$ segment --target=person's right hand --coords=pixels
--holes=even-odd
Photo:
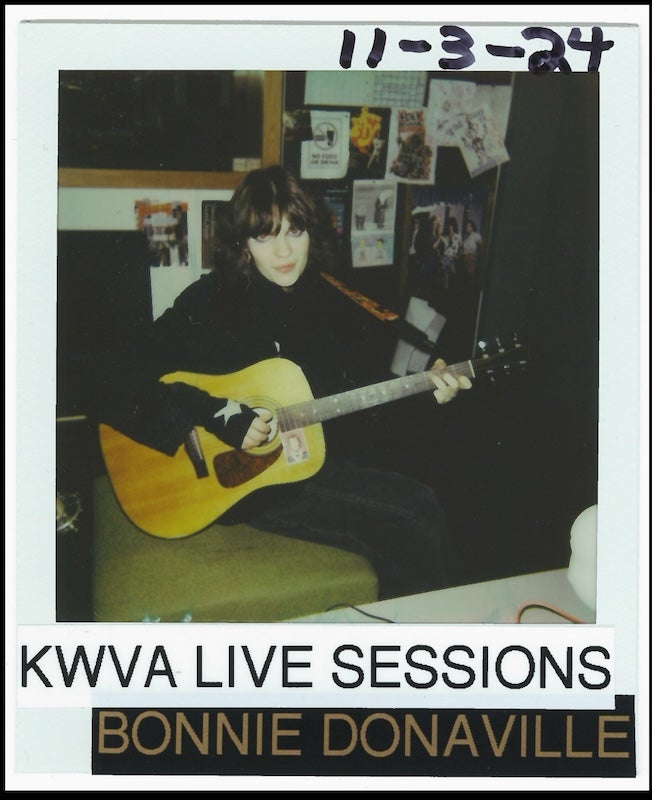
[[[247,450],[262,445],[268,438],[271,432],[271,427],[270,423],[273,415],[268,411],[261,411],[255,418],[251,424],[242,442],[240,449]]]
[[[272,431],[269,422],[273,416],[267,411],[261,412],[262,416],[249,406],[230,399],[218,398],[213,398],[209,417],[203,421],[204,428],[225,443],[237,449],[250,449],[263,443]]]

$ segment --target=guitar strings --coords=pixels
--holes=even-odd
[[[512,351],[503,350],[493,354],[487,354],[475,360],[468,360],[449,365],[444,370],[432,369],[406,376],[396,378],[343,392],[329,397],[317,398],[287,406],[276,411],[281,431],[286,432],[293,429],[320,422],[357,411],[366,409],[402,398],[410,394],[416,394],[427,391],[432,387],[432,375],[443,375],[448,374],[473,378],[480,372],[489,370],[509,356]],[[515,362],[515,366],[523,366],[526,362],[523,360]],[[519,345],[514,350],[521,350]]]

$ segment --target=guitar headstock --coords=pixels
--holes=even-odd
[[[501,376],[509,376],[522,373],[527,365],[527,356],[526,349],[519,339],[518,334],[514,333],[509,342],[504,343],[498,336],[491,345],[483,340],[478,342],[477,347],[481,354],[479,358],[475,358],[472,363],[476,374],[483,373],[487,375],[491,382],[495,383]]]

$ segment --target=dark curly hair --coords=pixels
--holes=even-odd
[[[235,191],[229,203],[227,211],[217,227],[216,268],[224,280],[248,283],[254,267],[246,241],[259,235],[274,234],[279,231],[284,217],[294,226],[307,232],[310,238],[310,246],[308,268],[313,271],[326,268],[329,262],[330,252],[329,248],[332,231],[325,209],[311,195],[293,174],[280,165],[252,171],[246,176]]]

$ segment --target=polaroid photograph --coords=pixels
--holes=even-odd
[[[18,170],[9,177],[7,283],[16,339],[8,341],[6,596],[6,788],[12,791],[268,791],[289,790],[404,791],[635,791],[649,789],[647,655],[646,415],[646,251],[647,21],[627,7],[574,8],[517,24],[499,7],[470,23],[444,9],[445,19],[405,21],[406,9],[384,9],[385,23],[340,20],[341,7],[311,21],[282,6],[246,21],[246,8],[188,10],[188,19],[139,17],[140,7],[103,7],[80,22],[73,7],[50,19],[19,5],[10,13],[13,44],[6,141]]]

